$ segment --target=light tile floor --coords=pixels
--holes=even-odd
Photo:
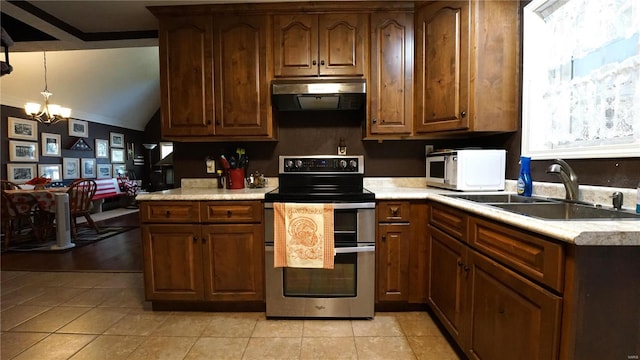
[[[378,312],[373,320],[268,320],[260,313],[152,312],[149,303],[144,301],[142,273],[29,272],[2,271],[0,282],[1,292],[0,305],[0,359],[75,359],[108,360],[127,359],[331,359],[459,359],[456,354],[426,312]]]

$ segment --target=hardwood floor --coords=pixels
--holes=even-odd
[[[61,271],[115,271],[142,272],[142,253],[140,237],[140,229],[138,228],[114,236],[104,240],[65,252],[15,252],[3,253],[0,258],[0,269],[5,270]],[[132,225],[139,225],[139,218],[138,213],[134,213],[96,223],[100,226],[117,225],[123,226]]]

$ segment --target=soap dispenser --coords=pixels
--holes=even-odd
[[[532,195],[532,180],[530,172],[530,163],[531,157],[520,156],[520,171],[519,176],[517,182],[517,194],[519,195],[531,197]]]

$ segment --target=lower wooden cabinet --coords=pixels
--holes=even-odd
[[[263,257],[264,249],[264,229],[260,226],[249,224],[235,224],[233,225],[207,225],[202,228],[203,245],[205,250],[203,254],[204,273],[205,299],[209,300],[252,301],[264,301],[264,261]]]
[[[163,220],[144,215],[158,213],[154,208],[171,208],[171,205],[197,208],[198,202],[187,203],[183,202],[150,202],[141,204],[142,212],[142,239],[144,262],[145,294],[148,301],[227,301],[231,302],[252,301],[264,301],[264,231],[261,212],[254,217],[247,217],[248,209],[255,209],[259,202],[236,202],[220,203],[204,202],[200,204],[205,219],[201,224],[198,216],[181,222],[192,222],[188,224],[175,224],[157,223]],[[227,208],[222,218],[208,216],[204,209],[220,209]],[[206,225],[205,221],[219,223]],[[234,210],[239,210],[236,216]]]
[[[142,242],[144,262],[145,295],[147,300],[184,300],[195,301],[204,299],[203,268],[202,258],[201,231],[200,225],[142,225]]]
[[[376,245],[377,259],[377,299],[380,301],[408,301],[409,293],[409,248],[410,240],[409,223],[402,223],[398,224],[382,224],[378,225],[379,233],[378,241]]]
[[[468,264],[469,269],[465,271],[468,289],[466,303],[468,331],[463,336],[467,344],[468,354],[471,359],[556,359],[558,355],[560,322],[562,299],[475,251],[469,249]]]
[[[428,208],[427,203],[412,201],[380,201],[377,206],[378,225],[376,247],[376,301],[380,303],[395,304],[426,304],[426,273],[427,269],[426,242],[426,226],[424,222]]]
[[[560,326],[563,300],[561,296],[491,258],[469,245],[467,230],[474,232],[479,221],[466,213],[433,204],[429,227],[429,277],[428,303],[447,330],[470,359],[557,359],[559,352]],[[486,229],[491,228],[503,235],[511,234],[511,251],[515,251],[520,237],[529,241],[532,235],[519,233],[485,221],[481,223]],[[559,262],[557,255],[549,251],[544,253],[541,262]],[[449,218],[448,224],[459,224],[454,232],[450,226],[443,226],[438,219]],[[459,239],[453,236],[460,229],[464,229]],[[535,249],[529,245],[528,250]],[[542,277],[534,279],[539,282]]]
[[[467,288],[465,285],[463,264],[467,261],[465,245],[434,227],[430,226],[429,271],[430,276],[428,294],[428,302],[449,332],[455,337],[461,338],[462,334],[465,292]]]

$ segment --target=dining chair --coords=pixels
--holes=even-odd
[[[77,239],[77,217],[84,216],[88,224],[98,232],[100,231],[91,217],[90,212],[92,203],[92,199],[97,189],[97,185],[94,180],[82,178],[74,181],[70,184],[67,192],[69,196],[69,209],[72,237]]]
[[[19,185],[7,180],[0,180],[1,184],[1,189],[4,190],[12,190],[21,189],[23,188]]]
[[[18,234],[22,231],[25,226],[22,224],[27,224],[31,229],[34,234],[36,231],[36,226],[33,218],[34,208],[37,208],[37,200],[33,197],[23,197],[19,207],[15,204],[10,196],[2,189],[2,200],[1,205],[2,209],[1,214],[2,231],[4,235],[4,240],[2,245],[4,250],[8,249],[9,245],[13,238],[14,232]]]

